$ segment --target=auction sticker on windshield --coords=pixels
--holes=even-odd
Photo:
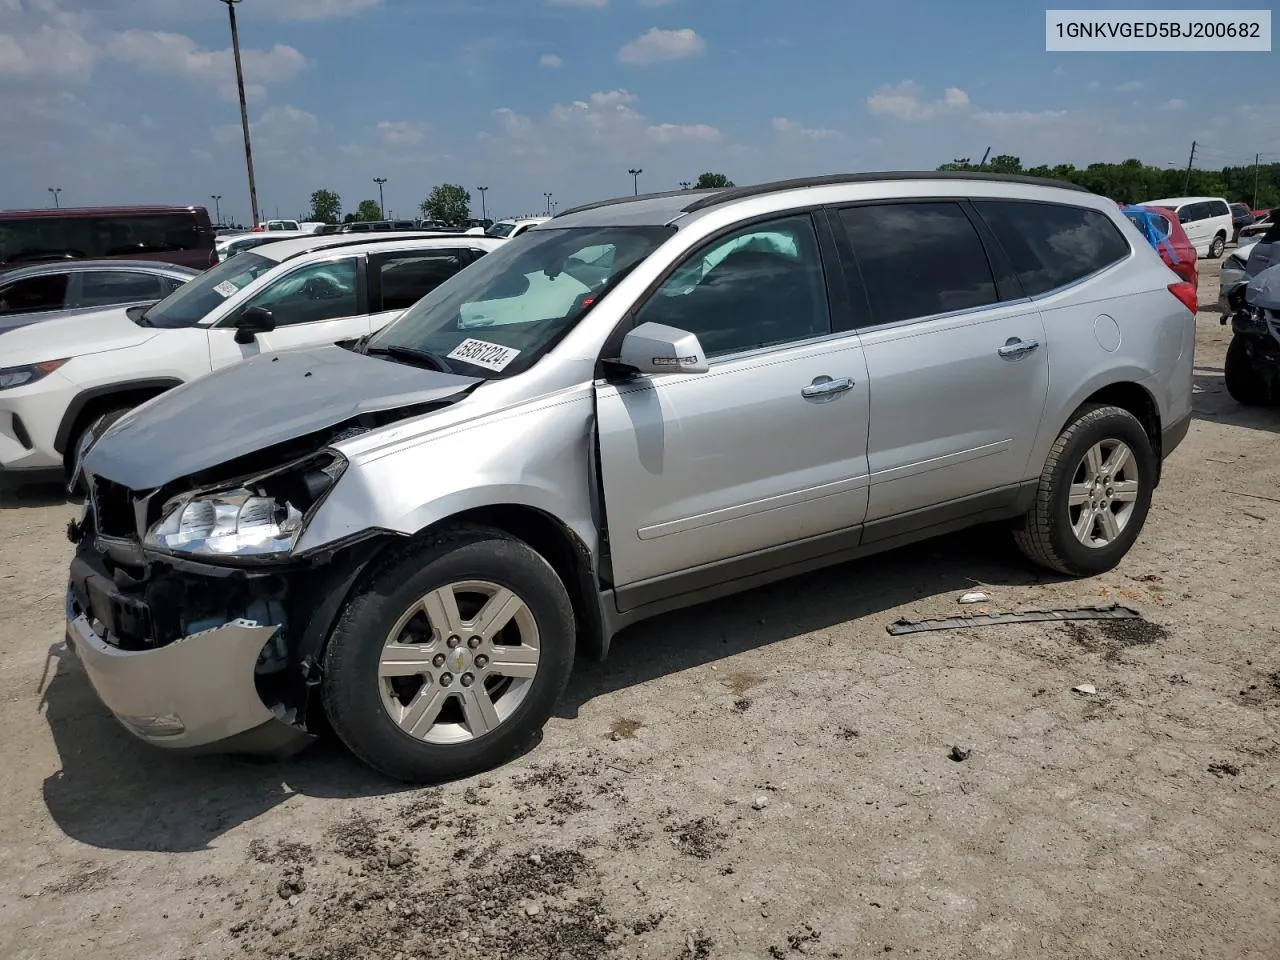
[[[211,288],[224,298],[228,298],[238,292],[239,288],[233,283],[229,281],[224,281]]]
[[[455,359],[498,372],[503,371],[521,351],[517,349],[481,340],[469,338],[460,343],[454,350],[447,355],[447,359]]]

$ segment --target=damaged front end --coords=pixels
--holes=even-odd
[[[377,532],[310,556],[293,555],[293,546],[346,467],[346,460],[328,445],[369,428],[347,424],[148,490],[134,490],[89,472],[84,514],[67,531],[76,548],[67,596],[67,635],[101,700],[131,732],[150,743],[173,749],[288,755],[309,743],[322,645],[354,581],[383,543]]]

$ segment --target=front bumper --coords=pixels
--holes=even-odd
[[[255,663],[278,627],[241,619],[187,636],[160,648],[126,651],[104,640],[102,622],[86,605],[73,584],[67,591],[66,638],[102,702],[131,733],[150,744],[167,749],[206,752],[250,752],[284,756],[303,748],[313,738],[302,729],[283,721],[264,706],[254,683]],[[98,584],[89,605],[111,602],[112,588]]]

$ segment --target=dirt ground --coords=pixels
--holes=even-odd
[[[387,783],[324,744],[285,764],[174,758],[135,742],[104,711],[61,643],[68,504],[38,491],[0,511],[0,958],[27,958],[367,958],[751,958],[912,956],[946,958],[1280,957],[1280,433],[1280,410],[1244,411],[1225,394],[1221,370],[1227,335],[1214,313],[1217,267],[1202,264],[1195,424],[1169,465],[1141,540],[1119,570],[1082,582],[1038,576],[991,531],[977,531],[847,565],[644,624],[620,636],[606,665],[583,664],[541,742],[520,759],[481,778],[423,791]],[[1140,609],[1144,620],[1114,625],[1008,625],[891,637],[885,627],[896,619],[956,615],[961,592],[985,589],[990,611],[1118,602]],[[962,762],[949,755],[956,743],[972,749]]]

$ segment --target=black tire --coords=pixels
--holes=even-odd
[[[1271,402],[1271,391],[1266,381],[1257,373],[1245,338],[1235,334],[1229,343],[1224,364],[1224,380],[1229,395],[1240,404],[1251,406],[1265,405]]]
[[[1221,257],[1225,251],[1226,243],[1226,238],[1222,233],[1218,233],[1215,237],[1211,244],[1209,251],[1209,258],[1215,259]]]
[[[121,406],[108,409],[90,416],[68,440],[68,445],[64,453],[64,468],[68,481],[74,475],[81,442],[87,433],[93,432],[99,434],[134,408],[126,406]],[[77,478],[76,492],[85,493],[83,482]]]
[[[1090,404],[1081,408],[1061,433],[1050,451],[1040,478],[1035,503],[1014,533],[1015,542],[1024,555],[1037,564],[1070,576],[1089,576],[1110,570],[1121,561],[1140,533],[1148,512],[1157,475],[1158,464],[1151,442],[1143,426],[1133,414],[1117,406]],[[1110,440],[1122,441],[1131,450],[1137,464],[1138,489],[1133,511],[1127,523],[1116,538],[1104,546],[1087,546],[1078,539],[1072,529],[1068,499],[1075,475],[1090,447]]]
[[[576,643],[575,619],[566,588],[548,562],[528,545],[497,529],[459,524],[441,531],[410,551],[393,555],[372,570],[341,614],[324,653],[322,695],[325,711],[338,737],[358,759],[387,776],[414,784],[454,780],[493,768],[520,752],[536,737],[551,714],[571,675]],[[428,743],[402,730],[384,708],[379,686],[378,666],[385,638],[411,604],[443,585],[468,580],[484,580],[506,587],[524,601],[537,625],[540,647],[537,671],[526,694],[513,713],[489,733],[455,745]]]

